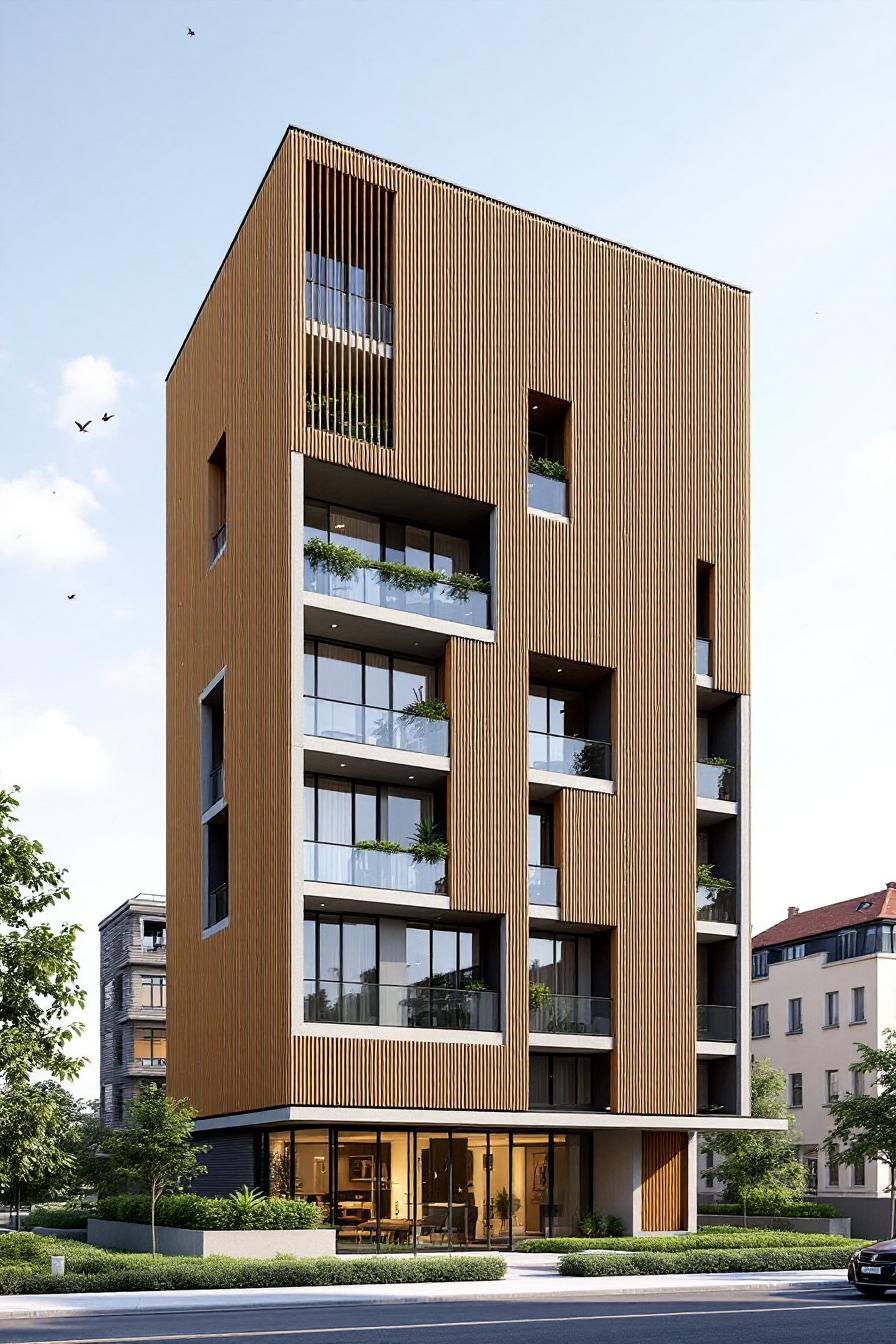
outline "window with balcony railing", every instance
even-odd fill
[[[529,999],[530,1033],[577,1034],[608,1036],[612,1034],[612,1017],[609,993],[609,935],[586,936],[533,934],[529,938]]]
[[[530,770],[566,775],[610,780],[612,776],[612,753],[609,741],[596,739],[586,735],[592,722],[609,728],[609,676],[604,675],[595,685],[586,689],[560,684],[530,682],[529,693],[528,757]]]
[[[564,516],[568,515],[567,492],[569,443],[570,403],[531,390],[528,395],[528,465],[527,488],[529,509]]]
[[[549,806],[530,803],[528,815],[528,901],[529,905],[557,906],[559,887],[558,869],[554,864],[553,821],[553,809]]]
[[[700,1003],[697,1007],[697,1040],[705,1042],[735,1042],[737,1038],[736,1006]]]

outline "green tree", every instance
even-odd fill
[[[856,1042],[859,1058],[854,1069],[871,1078],[876,1094],[843,1094],[828,1106],[833,1125],[824,1145],[828,1156],[846,1164],[870,1161],[882,1162],[889,1170],[890,1214],[890,1237],[896,1236],[896,1029],[883,1032],[883,1044],[879,1049]]]
[[[196,1113],[185,1099],[173,1099],[150,1083],[129,1103],[126,1124],[119,1130],[110,1132],[107,1146],[112,1165],[121,1180],[134,1180],[146,1190],[150,1197],[152,1252],[156,1254],[156,1203],[162,1194],[181,1189],[184,1184],[207,1170],[197,1159],[209,1149],[191,1142],[192,1122]]]
[[[702,1152],[716,1154],[714,1167],[703,1172],[722,1182],[725,1190],[725,1201],[743,1204],[745,1221],[751,1199],[766,1196],[792,1202],[801,1198],[805,1188],[805,1171],[794,1150],[799,1137],[793,1118],[787,1111],[784,1074],[773,1067],[766,1058],[753,1059],[751,1071],[751,1113],[754,1118],[787,1119],[787,1129],[724,1131],[703,1135]]]
[[[109,1157],[109,1147],[113,1134],[101,1121],[99,1102],[91,1102],[80,1118],[75,1139],[75,1185],[78,1193],[95,1192],[100,1196],[120,1193],[122,1183]]]
[[[82,1025],[68,1020],[72,1010],[84,1007],[85,991],[79,984],[74,948],[80,926],[63,922],[57,929],[36,917],[70,896],[64,881],[65,873],[43,857],[44,850],[38,841],[28,839],[17,830],[18,788],[0,792],[0,1086],[24,1086],[38,1070],[62,1081],[75,1078],[85,1061],[67,1053],[71,1040],[83,1030]]]
[[[77,1183],[77,1150],[84,1105],[59,1084],[51,1079],[32,1083],[17,1082],[0,1090],[0,1182],[7,1192],[10,1209],[14,1208],[18,1227],[22,1198],[30,1202],[46,1198],[70,1197]]]

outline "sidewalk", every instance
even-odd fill
[[[614,1296],[664,1296],[670,1294],[808,1289],[842,1289],[847,1285],[846,1270],[820,1271],[644,1276],[635,1275],[606,1278],[565,1278],[556,1273],[556,1256],[508,1255],[508,1274],[502,1281],[448,1283],[338,1286],[334,1287],[169,1291],[0,1297],[0,1319],[94,1315],[135,1312],[202,1311],[232,1307],[270,1307],[355,1304],[374,1305],[461,1302],[522,1299],[576,1300]]]

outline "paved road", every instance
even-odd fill
[[[522,1344],[593,1344],[598,1336],[602,1344],[745,1344],[839,1344],[848,1333],[866,1344],[891,1344],[896,1336],[896,1296],[868,1302],[849,1290],[801,1291],[703,1294],[692,1299],[683,1294],[668,1297],[565,1300],[552,1304],[544,1300],[367,1307],[237,1308],[207,1312],[143,1312],[124,1315],[0,1321],[0,1340],[6,1344],[107,1344],[111,1341],[141,1341],[146,1344],[316,1344]]]

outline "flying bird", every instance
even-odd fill
[[[67,600],[71,601],[71,600],[75,599],[76,595],[77,594],[73,593],[67,595]]]
[[[195,31],[191,29],[193,28],[188,27],[187,32],[187,36],[190,37],[194,37],[195,35]]]
[[[76,420],[75,423],[80,433],[87,432],[87,428],[91,422],[93,421],[89,420],[83,423]]]
[[[107,422],[114,418],[114,413],[112,414],[105,412],[101,418],[102,422]]]

